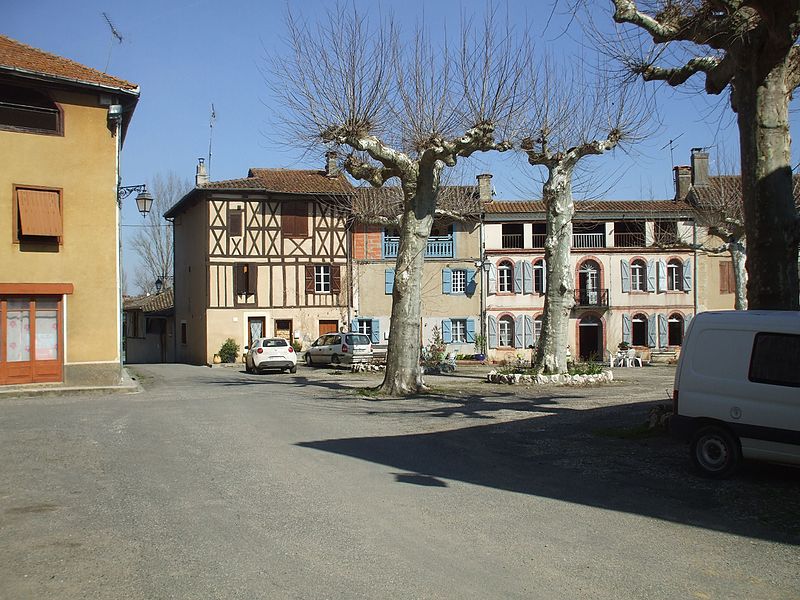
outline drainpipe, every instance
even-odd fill
[[[486,283],[485,278],[486,270],[485,266],[486,256],[485,252],[484,225],[484,214],[482,210],[479,216],[479,225],[480,271],[481,290],[480,297],[480,308],[481,336],[485,339],[485,344],[488,343],[487,336],[488,328],[486,322]],[[485,348],[480,348],[479,352],[485,352]]]
[[[698,303],[698,294],[699,280],[697,267],[698,267],[697,227],[697,223],[693,219],[693,264],[694,276],[693,295],[694,313],[693,317],[697,315]]]

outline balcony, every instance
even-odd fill
[[[614,243],[615,247],[624,248],[645,247],[645,233],[614,233]]]
[[[520,249],[524,248],[523,239],[523,233],[514,233],[512,234],[502,234],[501,239],[502,249]]]
[[[532,236],[532,249],[543,249],[545,244],[546,234],[534,233]]]
[[[576,289],[574,292],[575,303],[574,308],[608,308],[609,304],[608,295],[608,289],[598,289],[594,290]]]
[[[586,249],[605,248],[605,233],[573,233],[572,248],[575,249]]]
[[[453,237],[449,235],[447,236],[429,236],[425,253],[426,258],[453,258],[454,246]],[[393,236],[385,236],[383,240],[383,258],[396,258],[399,250],[399,237]]]

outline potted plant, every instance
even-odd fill
[[[474,359],[483,362],[486,358],[485,352],[486,344],[486,340],[485,336],[479,334],[475,336],[474,346],[475,350]]]
[[[218,354],[222,362],[227,363],[235,363],[239,352],[239,346],[234,339],[228,337],[219,350]]]

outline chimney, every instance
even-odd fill
[[[681,200],[685,198],[691,185],[692,175],[692,167],[688,166],[675,166],[674,169],[675,197],[676,200]]]
[[[196,170],[196,186],[199,187],[209,182],[209,179],[204,162],[205,162],[205,158],[199,158],[198,161],[199,161]]]
[[[491,184],[492,173],[487,173],[477,175],[479,195],[479,199],[483,202],[491,202],[493,194]]]
[[[326,159],[325,176],[332,178],[338,177],[339,173],[340,174],[337,162],[337,153],[334,151],[328,151],[325,155]]]
[[[709,154],[701,148],[691,148],[692,185],[697,186],[704,186],[709,185]]]

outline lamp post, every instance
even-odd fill
[[[136,199],[137,208],[144,218],[150,211],[153,202],[153,198],[146,188],[146,184],[140,184],[142,185],[124,186],[118,186],[118,203],[121,207],[122,200],[134,192],[138,192]]]

